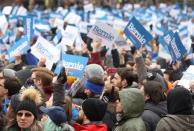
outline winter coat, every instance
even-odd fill
[[[119,92],[120,101],[123,108],[123,115],[122,119],[118,122],[118,124],[115,129],[115,131],[146,131],[146,128],[144,123],[141,117],[141,115],[144,109],[144,97],[143,95],[138,89],[134,88],[127,88],[129,89],[124,89]]]
[[[107,126],[105,124],[99,123],[85,124],[81,125],[77,123],[74,123],[73,126],[76,131],[107,131]]]
[[[92,54],[91,52],[91,57],[88,62],[88,64],[97,64],[102,66],[103,67],[102,61],[101,60],[100,53],[98,52],[93,52]]]
[[[146,131],[155,131],[157,124],[162,117],[166,115],[167,115],[167,105],[166,101],[163,101],[156,105],[156,104],[150,102],[146,102],[145,106],[144,107],[144,111],[142,115],[142,118],[144,122],[146,127]]]
[[[157,131],[194,131],[194,115],[167,115],[167,116],[161,119],[157,125],[156,130]]]
[[[59,126],[58,126],[49,118],[48,118],[45,123],[44,126],[44,131],[74,131],[74,128],[68,124],[64,123]]]
[[[104,122],[102,123],[105,123],[108,127],[108,131],[112,131],[116,122],[116,118],[115,114],[111,113],[113,112],[107,111],[106,111],[105,115],[102,121]]]

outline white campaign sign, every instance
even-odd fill
[[[4,35],[7,30],[8,26],[8,22],[5,16],[6,15],[0,15],[0,22],[1,22],[0,26],[0,30],[1,30]]]
[[[70,23],[68,24],[73,24],[78,25],[81,21],[81,17],[80,16],[76,14],[71,12],[72,13],[70,13],[65,17],[64,21]]]
[[[88,37],[92,38],[94,40],[102,40],[100,41],[104,44],[110,44],[114,43],[118,36],[118,35],[117,31],[113,29],[114,28],[104,23],[98,22],[96,22],[94,26],[93,26],[88,34]]]
[[[51,68],[53,63],[57,62],[59,60],[60,56],[60,51],[54,46],[52,44],[42,37],[39,37],[36,43],[31,48],[31,53],[36,57],[39,59],[43,57],[47,58],[46,59],[46,66],[49,68]]]
[[[62,39],[61,43],[65,45],[73,46],[73,44],[78,34],[78,28],[73,26],[67,26],[64,32],[64,30],[61,30],[62,35]]]

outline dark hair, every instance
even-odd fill
[[[11,96],[15,94],[19,93],[19,92],[21,88],[21,86],[19,80],[16,78],[6,78],[4,84],[4,86],[7,90],[8,88],[8,96]]]
[[[155,81],[148,81],[143,84],[144,86],[144,91],[145,95],[148,95],[149,96],[149,100],[147,101],[150,101],[156,104],[157,104],[162,101],[166,100],[166,96],[164,94],[163,88],[161,84],[159,82]]]
[[[133,82],[138,82],[138,77],[136,73],[127,68],[119,68],[117,72],[118,74],[121,78],[121,80],[125,80],[124,79],[127,81],[127,85],[130,86],[131,86]]]

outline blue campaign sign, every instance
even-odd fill
[[[170,41],[169,49],[171,53],[172,51],[173,59],[176,60],[181,60],[186,52],[186,50],[181,41],[179,36],[177,32],[173,34],[175,35],[174,36],[171,42]]]
[[[74,76],[80,78],[82,75],[87,64],[88,60],[88,58],[86,57],[77,56],[75,55],[63,54],[63,58],[62,63],[64,67],[68,70],[68,75],[70,76]]]
[[[142,45],[147,44],[148,44],[151,39],[152,39],[152,35],[147,31],[135,17],[133,17],[129,22],[125,28],[124,31],[125,34],[131,41],[137,49],[141,47]]]
[[[27,36],[22,37],[21,39],[14,43],[14,45],[8,50],[9,62],[12,62],[14,59],[14,54],[16,53],[23,54],[27,52],[30,48],[30,46]]]
[[[159,39],[159,43],[163,45],[162,46],[166,49],[165,50],[169,52],[173,60],[174,60],[173,53],[171,49],[170,50],[170,46],[169,46],[174,36],[174,33],[172,31],[168,31],[166,34],[165,33],[163,37],[162,35]]]
[[[27,16],[24,18],[25,28],[24,26],[24,31],[27,36],[29,41],[33,38],[34,31],[33,28],[33,23],[34,19],[33,21],[33,16]]]

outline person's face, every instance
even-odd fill
[[[37,79],[36,74],[34,71],[31,76],[31,78],[33,81],[35,85],[35,86],[40,87],[41,85],[41,81]]]
[[[7,95],[8,91],[9,90],[5,89],[4,85],[5,79],[0,79],[0,97],[3,98]]]
[[[85,87],[84,92],[88,97],[91,96],[92,92],[88,89],[86,88]]]
[[[116,113],[122,113],[123,112],[123,108],[121,102],[118,100],[116,100],[116,111],[115,109]]]
[[[121,78],[118,74],[117,72],[114,76],[114,78],[112,80],[112,85],[116,87],[121,88],[122,86],[122,82]]]
[[[25,110],[21,110],[17,112],[16,117],[17,122],[19,127],[25,129],[25,128],[29,128],[34,122],[35,118],[33,114],[30,112]]]

